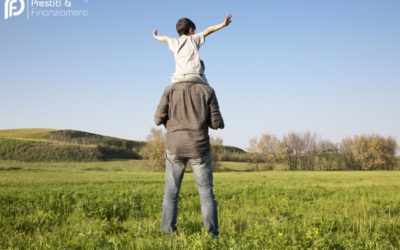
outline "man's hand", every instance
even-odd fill
[[[153,33],[152,34],[154,39],[162,42],[168,42],[168,39],[170,39],[166,36],[158,36],[158,32],[157,29],[153,29]]]

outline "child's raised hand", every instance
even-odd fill
[[[158,33],[157,29],[153,29],[153,38],[155,38],[155,40],[158,35]]]
[[[228,14],[225,19],[224,24],[224,26],[228,26],[231,22],[232,15],[230,14]]]
[[[164,42],[168,42],[168,39],[170,39],[166,36],[159,36],[157,30],[158,29],[153,29],[153,38],[158,41]]]

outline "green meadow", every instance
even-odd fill
[[[251,165],[224,163],[223,167],[232,171],[215,173],[215,192],[219,206],[219,219],[221,235],[217,238],[213,238],[203,231],[197,190],[191,172],[185,174],[179,207],[178,230],[177,234],[167,235],[160,232],[161,207],[164,182],[162,173],[146,171],[145,161],[136,160],[123,161],[59,163],[55,162],[41,163],[13,161],[0,161],[0,249],[209,249],[400,249],[400,172],[291,172],[287,171],[251,172]]]

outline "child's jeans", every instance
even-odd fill
[[[214,235],[218,235],[217,203],[213,193],[213,182],[212,165],[210,152],[199,158],[193,159],[185,157],[178,157],[166,151],[166,158],[165,181],[165,190],[163,203],[162,220],[162,230],[165,232],[171,232],[176,231],[178,204],[179,194],[185,169],[187,162],[191,165],[200,196],[201,210],[205,229]]]
[[[171,81],[172,83],[181,82],[196,82],[203,83],[208,85],[208,82],[205,75],[203,74],[186,74],[182,75],[174,75],[171,77]]]

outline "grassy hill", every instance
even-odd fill
[[[123,139],[81,131],[73,130],[62,130],[39,128],[35,129],[22,129],[0,130],[0,160],[41,161],[92,161],[122,159],[141,159],[140,150],[145,144],[144,142]],[[221,160],[228,161],[245,162],[249,160],[248,154],[240,148],[229,146],[221,146]]]
[[[0,159],[7,160],[38,161],[91,161],[121,159],[140,159],[139,150],[145,144],[143,142],[121,139],[82,131],[70,130],[40,129],[14,129],[10,130],[0,130]]]
[[[4,130],[0,130],[0,137],[14,138],[31,139],[40,139],[46,134],[50,132],[56,131],[58,130],[53,129],[37,128],[35,129],[16,129]]]

